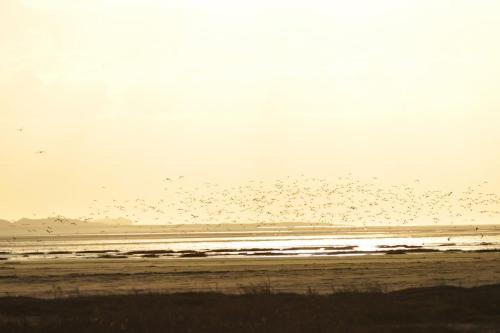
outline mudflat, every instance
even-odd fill
[[[133,292],[213,292],[238,293],[242,286],[269,283],[275,291],[302,293],[310,288],[321,294],[348,288],[390,291],[418,287],[443,286],[458,286],[469,287],[500,283],[500,252],[494,251],[479,252],[452,252],[404,253],[356,256],[325,256],[303,257],[270,256],[235,258],[228,257],[220,258],[115,258],[56,260],[6,261],[0,262],[0,295],[50,298],[55,296],[127,294]]]

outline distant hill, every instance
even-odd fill
[[[40,219],[22,218],[12,223],[15,225],[42,225],[56,223],[83,223],[83,221],[77,219],[73,219],[62,217],[50,217],[46,218]]]
[[[9,221],[0,219],[0,228],[5,226],[9,226],[11,225],[11,221],[10,223]]]
[[[50,217],[48,218],[38,219],[22,218],[11,223],[11,222],[4,220],[0,220],[0,236],[19,235],[46,235],[69,234],[73,234],[83,232],[85,233],[104,232],[108,229],[134,227],[133,222],[124,218],[120,218],[93,220],[83,220],[60,217]]]
[[[95,224],[115,226],[121,225],[126,226],[133,225],[133,221],[123,218],[100,219],[96,220],[85,220],[75,219],[63,217],[47,217],[49,218],[39,219],[22,218],[10,224],[19,225],[31,225],[35,226],[53,224],[66,224],[89,225],[95,225]],[[11,223],[6,221],[4,222]],[[0,220],[0,222],[4,220]]]

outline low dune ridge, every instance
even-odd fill
[[[229,295],[215,292],[163,294],[145,293],[137,291],[127,295],[72,297],[59,298],[55,289],[54,298],[45,300],[23,297],[0,297],[0,331],[13,333],[30,332],[34,333],[91,332],[95,333],[132,332],[138,333],[145,332],[291,332],[455,332],[499,332],[500,316],[498,309],[500,302],[500,284],[470,288],[450,287],[413,288],[387,293],[375,289],[361,290],[343,290],[327,295],[319,295],[311,288],[304,294],[276,293],[269,284],[242,286],[239,294]]]

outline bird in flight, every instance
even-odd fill
[[[19,132],[23,132],[23,128],[18,128],[17,131]]]
[[[39,150],[39,151],[34,152],[37,154],[43,154],[47,152],[43,150]]]

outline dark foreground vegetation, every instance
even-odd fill
[[[16,333],[21,332],[72,332],[110,333],[115,332],[276,332],[496,332],[500,332],[500,284],[473,288],[441,287],[410,289],[390,293],[345,291],[327,295],[319,295],[311,291],[303,295],[274,293],[268,286],[260,287],[252,286],[242,289],[243,294],[231,295],[216,293],[145,294],[105,296],[89,296],[49,299],[10,297],[0,298],[0,332]]]

